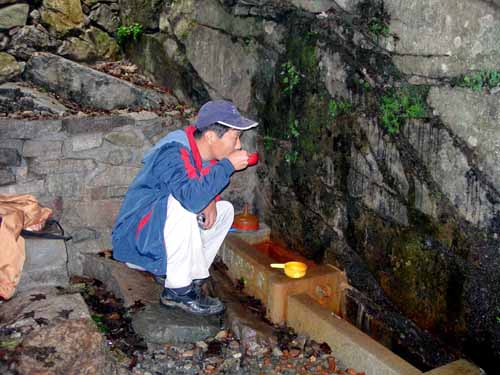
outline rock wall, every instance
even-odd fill
[[[152,27],[146,38],[128,52],[152,75],[164,78],[161,68],[167,61],[172,70],[192,78],[178,87],[193,98],[210,97],[232,98],[243,111],[259,116],[262,123],[257,140],[265,161],[258,169],[256,208],[271,226],[275,238],[319,261],[331,262],[347,270],[351,283],[366,295],[353,307],[351,321],[371,321],[363,327],[388,345],[425,369],[447,361],[451,358],[437,348],[427,332],[469,355],[488,370],[500,361],[498,266],[499,228],[498,149],[499,38],[500,12],[497,1],[366,1],[360,0],[304,1],[188,0],[163,2],[159,12],[158,31]],[[133,51],[145,51],[145,57],[134,57]],[[133,8],[134,0],[122,5]]]
[[[79,61],[93,61],[97,55],[112,58],[113,47],[98,47],[97,41],[110,39],[117,25],[141,24],[145,32],[136,42],[125,45],[125,53],[152,80],[168,87],[181,102],[199,104],[210,98],[231,98],[245,114],[259,118],[261,126],[244,140],[246,148],[259,147],[264,163],[238,177],[226,195],[236,203],[237,211],[247,200],[272,227],[274,238],[318,261],[329,262],[345,269],[354,288],[349,297],[347,318],[420,367],[427,368],[443,364],[461,352],[491,372],[496,370],[500,361],[500,315],[499,212],[500,199],[498,162],[500,73],[500,3],[496,0],[447,1],[345,0],[189,0],[43,1],[34,6],[22,1],[7,1],[0,4],[0,81],[13,80],[23,72],[26,80],[43,79],[35,62],[51,60],[45,57],[29,60],[34,49],[56,53]],[[108,215],[90,220],[101,207],[112,213],[128,177],[137,166],[138,156],[151,142],[141,126],[129,124],[117,128],[143,144],[115,145],[107,138],[115,129],[90,131],[78,152],[80,133],[71,133],[56,121],[37,126],[27,121],[13,127],[30,133],[7,136],[3,152],[8,168],[0,170],[4,191],[26,183],[48,200],[62,195],[71,228],[99,246],[106,246]],[[10,90],[9,95],[63,112],[42,97]],[[156,110],[169,100],[143,95],[150,109]],[[84,98],[61,80],[63,97]],[[117,147],[131,158],[116,156],[118,161],[105,161]],[[64,163],[52,160],[53,166],[43,159],[53,153],[65,156]],[[77,172],[85,182],[84,187],[64,174]],[[47,125],[61,130],[56,133],[43,131]],[[55,83],[36,81],[46,89]],[[58,172],[46,172],[55,166]]]

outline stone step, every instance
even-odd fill
[[[123,263],[94,254],[83,254],[82,263],[84,276],[96,279],[102,282],[110,292],[111,292],[118,298],[122,299],[125,307],[129,307],[133,306],[137,303],[147,304],[158,303],[160,294],[163,288],[154,281],[150,274],[132,269],[128,267]]]
[[[132,313],[132,324],[136,333],[142,337],[148,344],[176,344],[192,342],[203,340],[218,333],[222,328],[222,322],[220,316],[204,317],[196,316],[175,308],[166,308],[159,304],[159,298],[164,286],[157,284],[150,274],[129,268],[124,264],[95,254],[84,254],[83,263],[83,276],[94,278],[104,283],[107,289],[123,300],[125,307],[137,306],[141,304],[146,305]]]
[[[69,283],[69,278],[67,268],[67,252],[65,242],[61,240],[43,239],[34,239],[30,238],[25,240],[25,247],[26,257],[20,281],[16,289],[17,294],[34,288],[45,287],[59,286],[66,287]]]

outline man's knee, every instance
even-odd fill
[[[234,218],[234,208],[233,206],[230,202],[226,201],[220,201],[216,203],[217,207],[217,212],[218,216],[219,216],[225,220],[229,220],[232,222]]]

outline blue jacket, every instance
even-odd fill
[[[167,211],[167,202],[170,194],[181,203],[183,207],[194,213],[202,211],[229,183],[234,167],[228,159],[203,163],[193,137],[194,127],[190,126],[184,130],[178,130],[169,134],[145,154],[142,168],[130,186],[126,194],[112,231],[113,258],[139,266],[156,275],[165,275],[167,257],[163,232]]]

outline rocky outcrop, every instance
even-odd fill
[[[436,3],[431,0],[402,2],[398,0],[385,0],[384,4],[391,17],[390,29],[398,38],[397,42],[388,41],[387,47],[398,54],[394,60],[400,70],[411,75],[421,75],[431,77],[452,77],[466,72],[471,69],[500,69],[500,46],[498,42],[498,34],[500,30],[500,19],[498,15],[498,8],[481,0],[473,0],[466,3],[459,0],[449,0]]]
[[[110,355],[103,337],[92,320],[87,307],[80,294],[62,294],[55,289],[35,289],[17,295],[7,304],[3,304],[0,308],[2,318],[0,324],[2,339],[10,339],[4,336],[6,331],[11,333],[10,343],[14,342],[18,347],[16,354],[16,370],[23,374],[46,373],[57,373],[74,374],[81,373],[98,374],[105,373],[109,374],[116,373],[117,367],[115,362]]]
[[[25,77],[34,84],[44,87],[62,96],[77,102],[86,107],[104,109],[127,108],[132,109],[136,108],[155,109],[165,106],[173,106],[176,102],[175,98],[152,90],[140,88],[127,82],[51,54],[41,53],[32,57],[26,67]]]

